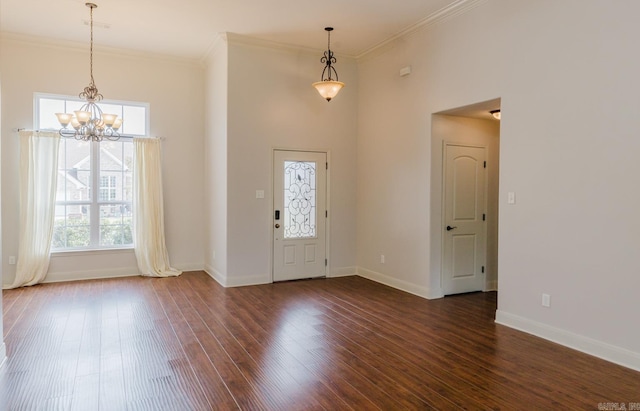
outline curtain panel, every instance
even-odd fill
[[[51,246],[54,224],[56,195],[58,171],[58,153],[60,138],[58,132],[41,132],[24,130],[19,132],[20,140],[20,232],[18,256],[15,279],[8,288],[14,288],[34,285],[41,282],[46,276],[49,267]]]
[[[182,272],[171,267],[166,247],[164,221],[162,180],[161,169],[161,144],[158,138],[134,138],[134,194],[133,198],[134,218],[134,247],[140,273],[145,276],[161,277],[178,276]]]

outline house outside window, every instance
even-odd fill
[[[132,228],[133,216],[132,206],[133,190],[133,140],[127,136],[116,141],[86,142],[69,138],[62,138],[60,142],[55,218],[52,251],[103,249],[104,248],[131,248],[133,244]],[[72,112],[79,109],[83,102],[75,97],[40,94],[35,95],[35,126],[41,130],[56,130],[60,128],[55,115],[58,112]],[[124,119],[120,132],[129,136],[147,136],[148,104],[132,102],[106,102],[99,105],[104,112],[117,114]]]

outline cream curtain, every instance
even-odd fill
[[[133,199],[134,215],[134,247],[139,269],[142,275],[157,277],[179,276],[182,272],[170,266],[165,240],[163,205],[163,196],[161,170],[161,153],[160,140],[155,138],[134,138],[134,156],[135,160],[134,179],[134,195]]]
[[[8,288],[34,285],[42,281],[46,276],[49,266],[51,245],[54,223],[56,190],[58,171],[58,153],[60,138],[59,134],[55,132],[20,131],[20,232],[18,257],[15,280]]]

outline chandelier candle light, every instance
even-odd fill
[[[325,30],[328,34],[328,47],[320,61],[325,64],[321,77],[321,81],[312,84],[317,90],[322,97],[329,101],[337,95],[339,91],[346,85],[342,82],[338,81],[338,75],[335,69],[332,65],[337,61],[330,49],[330,34],[333,29],[332,27],[326,27]],[[335,80],[331,77],[335,74]]]
[[[91,32],[90,43],[90,83],[78,96],[87,102],[78,111],[74,111],[75,115],[67,113],[55,113],[62,127],[59,132],[62,137],[73,137],[78,140],[99,142],[105,139],[112,140],[117,140],[121,137],[118,131],[123,121],[115,114],[110,114],[104,113],[96,103],[104,98],[99,92],[95,84],[93,74],[93,9],[97,8],[97,5],[93,3],[85,3],[86,6],[90,8],[90,28]],[[66,128],[70,123],[73,129]]]

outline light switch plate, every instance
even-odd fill
[[[256,198],[259,199],[263,199],[264,197],[264,190],[256,190]]]
[[[508,196],[507,201],[508,204],[515,204],[516,202],[515,192],[508,192]]]

